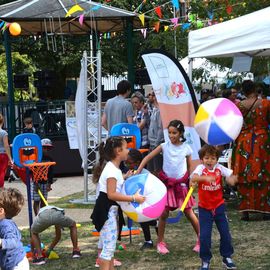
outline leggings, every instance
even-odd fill
[[[118,231],[117,225],[118,207],[119,206],[111,206],[109,211],[108,214],[108,218],[104,225],[103,226],[100,232],[100,236],[98,244],[98,248],[102,250],[100,255],[98,256],[102,259],[111,261],[110,260],[114,257],[114,254],[116,247]]]
[[[7,154],[3,153],[0,153],[0,188],[3,188],[4,186],[4,180],[5,176],[8,166],[8,158]]]

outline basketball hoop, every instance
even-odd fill
[[[32,180],[35,182],[41,181],[43,180],[47,180],[48,178],[48,173],[49,167],[54,165],[57,163],[55,162],[39,162],[41,163],[35,162],[31,162],[33,163],[24,163],[23,165],[28,168],[33,172],[33,176]]]

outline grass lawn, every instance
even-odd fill
[[[155,249],[140,252],[139,248],[143,241],[143,235],[135,236],[132,237],[132,244],[129,244],[129,237],[124,237],[122,242],[127,245],[127,250],[116,252],[116,257],[122,261],[122,265],[119,269],[138,270],[144,269],[153,270],[166,269],[170,270],[183,269],[198,269],[200,265],[200,260],[198,255],[191,250],[195,244],[196,240],[195,234],[191,226],[184,216],[179,223],[168,225],[166,229],[166,242],[169,244],[170,254],[166,255],[158,255]],[[230,203],[226,205],[235,252],[233,259],[237,265],[238,269],[249,270],[257,269],[270,270],[270,221],[262,221],[262,220],[246,222],[240,221],[235,203]],[[71,259],[71,243],[69,237],[69,230],[63,230],[62,240],[58,245],[55,250],[60,256],[60,260],[51,260],[42,266],[37,266],[31,265],[30,269],[62,270],[89,269],[97,269],[94,267],[96,256],[96,252],[98,238],[90,235],[92,227],[90,221],[78,228],[78,234],[80,247],[83,255],[80,259]],[[214,227],[212,241],[212,249],[213,257],[211,263],[211,269],[223,269],[221,263],[221,257],[219,254],[219,236],[215,226]],[[41,234],[41,239],[45,245],[49,243],[54,229],[50,229]],[[28,231],[23,231],[24,242],[28,242]],[[156,237],[154,227],[152,230],[153,239],[156,243]],[[61,199],[60,203],[64,203],[65,199]]]

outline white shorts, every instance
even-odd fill
[[[24,259],[20,262],[18,264],[13,270],[27,270],[31,269],[29,267],[29,262],[27,258],[25,256]]]

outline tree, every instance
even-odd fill
[[[15,89],[15,100],[21,100],[19,99],[28,100],[30,99],[32,94],[35,94],[35,89],[33,85],[33,77],[32,75],[36,69],[35,65],[32,62],[28,55],[24,54],[21,54],[17,52],[12,52],[12,58],[13,74],[29,74],[30,76],[29,86],[29,90],[27,91],[19,89]],[[8,86],[7,77],[6,56],[4,50],[3,52],[3,47],[0,46],[0,95],[6,95]]]

